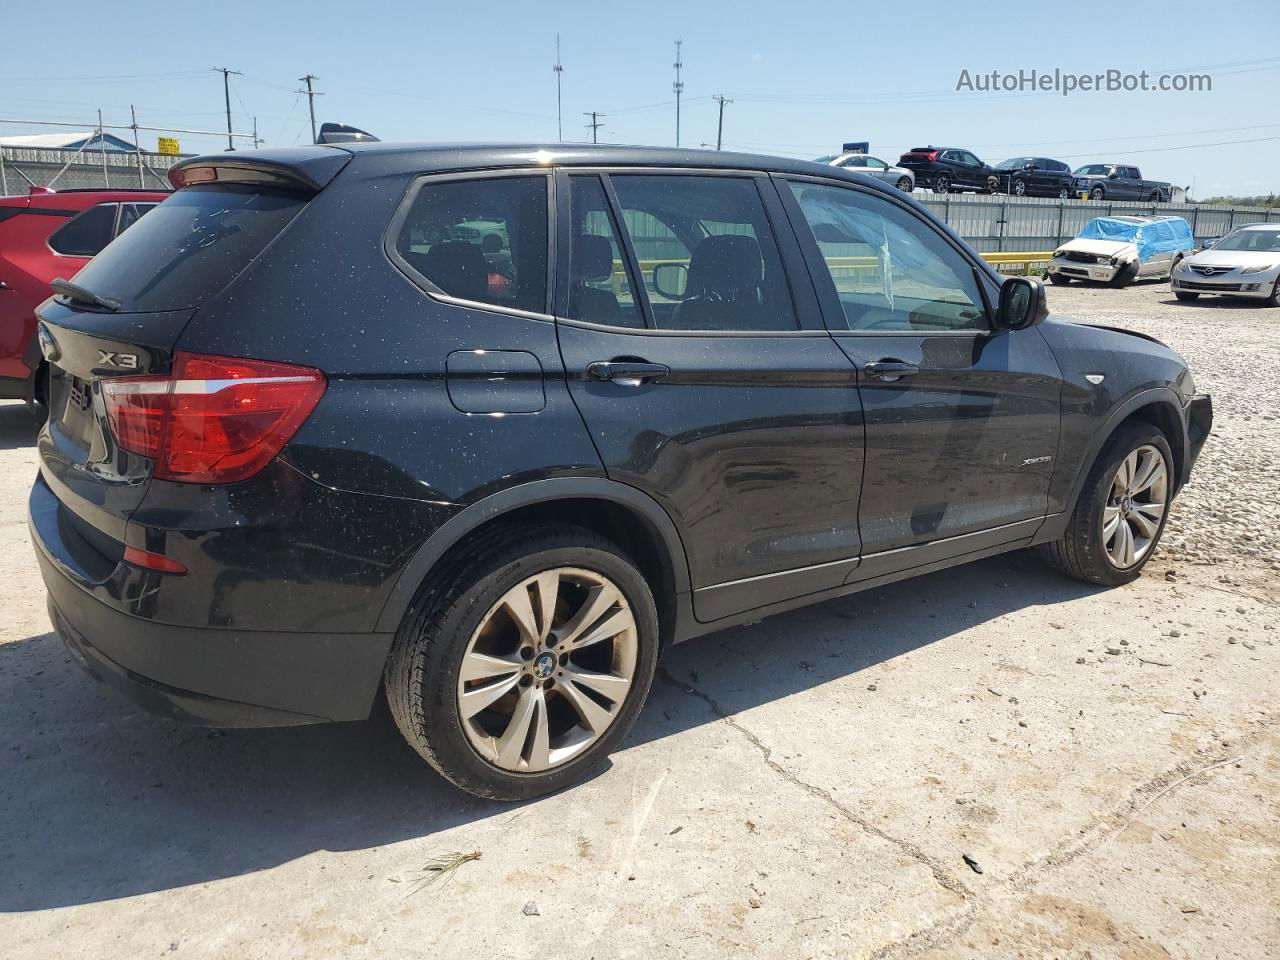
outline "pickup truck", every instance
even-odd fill
[[[1085,192],[1091,200],[1138,200],[1156,202],[1170,202],[1172,195],[1172,185],[1168,182],[1143,180],[1140,169],[1134,166],[1105,163],[1095,163],[1082,166],[1074,171],[1077,192]]]

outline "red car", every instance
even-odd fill
[[[117,189],[71,190],[59,192],[37,187],[27,196],[0,197],[0,397],[43,402],[38,373],[42,360],[35,338],[35,307],[50,295],[50,282],[57,277],[69,279],[121,232],[169,195],[165,192]]]

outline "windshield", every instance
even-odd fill
[[[1273,253],[1280,252],[1280,229],[1275,230],[1239,230],[1230,234],[1212,248],[1216,250],[1224,250]]]
[[[994,169],[1005,170],[1014,170],[1021,169],[1027,164],[1034,163],[1034,158],[1028,157],[1020,157],[1005,160],[996,165]]]
[[[297,194],[258,187],[230,186],[196,186],[176,192],[111,243],[75,276],[76,283],[99,296],[120,301],[124,312],[166,311],[198,306],[223,289],[274,239],[306,203],[306,198]]]

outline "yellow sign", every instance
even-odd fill
[[[173,155],[178,155],[180,152],[180,145],[178,139],[166,137],[157,137],[158,147],[158,152],[162,154]]]

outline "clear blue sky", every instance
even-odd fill
[[[604,112],[603,141],[668,145],[674,143],[673,40],[683,38],[685,95],[681,142],[694,146],[715,140],[717,92],[735,99],[726,109],[725,146],[808,158],[836,151],[843,140],[866,140],[886,160],[923,143],[967,146],[988,162],[1029,152],[1058,157],[1072,164],[1113,158],[1141,165],[1146,176],[1194,186],[1198,197],[1280,191],[1280,6],[1274,1],[1133,3],[1127,20],[1120,4],[995,4],[980,14],[982,5],[884,0],[807,5],[711,0],[617,4],[597,2],[338,2],[334,0],[195,3],[149,0],[109,4],[64,0],[53,10],[29,3],[13,3],[5,18],[9,38],[0,67],[0,118],[91,121],[100,105],[107,123],[127,123],[130,103],[143,123],[214,129],[224,126],[221,77],[209,68],[226,65],[244,72],[232,80],[233,124],[246,132],[255,114],[267,145],[294,144],[307,140],[305,100],[294,93],[304,72],[318,75],[317,116],[358,125],[385,139],[550,141],[556,138],[555,34],[562,36],[564,138],[586,139],[583,110]],[[1030,94],[955,92],[959,74],[1056,68],[1079,74],[1105,70],[1209,73],[1213,92]],[[218,138],[181,136],[183,151],[220,149]],[[944,10],[973,12],[970,22],[952,22]],[[1246,139],[1260,142],[1168,149]],[[3,123],[0,133],[37,132]]]

